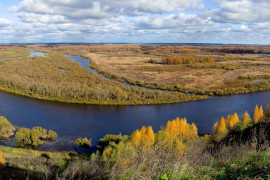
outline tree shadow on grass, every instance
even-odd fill
[[[43,173],[39,172],[22,169],[18,168],[10,167],[0,168],[0,180],[18,180],[35,179],[56,179],[55,175],[47,175]]]

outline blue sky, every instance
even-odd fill
[[[269,44],[270,40],[269,36],[270,30],[270,0],[169,0],[82,0],[0,0],[0,43],[32,43],[65,42],[114,43],[221,43],[244,44]]]

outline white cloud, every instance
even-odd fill
[[[7,27],[11,25],[11,22],[6,19],[0,18],[0,29],[3,28]]]
[[[270,32],[270,5],[269,0],[210,0],[216,3],[212,9],[204,3],[209,1],[198,0],[124,0],[21,0],[20,4],[10,6],[8,10],[14,13],[18,18],[11,21],[4,19],[0,19],[0,41],[27,42],[133,42],[224,42],[230,43],[253,42],[254,40],[260,42],[268,42],[270,39],[268,35]]]
[[[214,21],[220,22],[233,23],[259,22],[270,21],[270,5],[269,0],[216,0],[217,5],[218,4],[219,8],[216,9],[209,12],[208,11],[208,15],[212,16]]]
[[[39,20],[41,16],[57,17],[61,17],[59,22],[62,22],[62,19],[69,19],[70,21],[74,21],[97,18],[105,18],[122,15],[129,16],[142,15],[146,13],[157,13],[179,11],[183,11],[187,9],[202,9],[203,5],[202,0],[195,0],[191,1],[183,0],[170,0],[172,1],[164,0],[132,0],[128,1],[116,0],[101,0],[97,1],[91,0],[30,0],[23,0],[19,5],[16,10],[19,16],[23,21],[27,21],[32,20],[35,22]],[[33,16],[36,15],[36,17]]]

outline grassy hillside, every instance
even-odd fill
[[[14,148],[0,146],[0,163],[0,178],[5,179],[14,177],[18,179],[32,178],[39,179],[54,179],[58,178],[65,179],[158,179],[162,180],[173,179],[270,179],[270,124],[264,120],[241,129],[239,125],[241,121],[223,137],[217,141],[214,137],[220,132],[220,128],[212,135],[198,136],[195,124],[188,124],[185,118],[169,121],[164,129],[154,133],[151,126],[143,127],[139,130],[135,130],[130,136],[124,135],[107,135],[100,139],[97,147],[97,151],[90,154],[78,154],[75,152],[45,152],[28,149]]]

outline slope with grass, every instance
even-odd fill
[[[268,108],[260,118],[259,122],[249,119],[248,123],[244,125],[246,115],[232,126],[226,125],[232,128],[227,131],[223,131],[225,123],[221,123],[224,118],[218,123],[224,125],[218,125],[217,131],[210,135],[198,136],[195,124],[189,124],[185,118],[178,118],[168,121],[164,129],[154,132],[151,126],[145,127],[134,131],[130,136],[126,135],[105,135],[99,142],[95,152],[88,154],[78,154],[75,152],[44,152],[26,149],[19,149],[0,146],[0,151],[2,151],[6,167],[0,169],[1,175],[6,178],[15,177],[19,177],[22,179],[28,177],[43,179],[55,179],[55,178],[68,179],[171,179],[270,179],[270,142],[269,105]],[[215,138],[216,134],[226,132],[226,134],[219,139]],[[230,117],[235,123],[238,116],[234,115]]]

